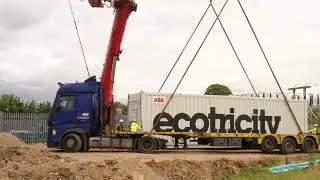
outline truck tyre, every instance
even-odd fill
[[[317,149],[317,144],[314,139],[310,138],[305,138],[303,142],[301,150],[303,151],[301,152],[308,153],[312,153],[316,151]]]
[[[82,145],[83,144],[80,136],[76,134],[72,133],[65,135],[62,141],[62,149],[66,152],[77,152],[81,151]]]
[[[280,147],[280,150],[282,154],[287,154],[294,153],[296,149],[297,144],[296,143],[294,139],[290,138],[285,138],[282,143]]]
[[[154,152],[154,151],[157,147],[157,143],[155,138],[151,136],[144,136],[139,140],[138,145],[140,152],[145,153],[150,153]]]
[[[261,145],[261,150],[266,153],[272,153],[272,151],[276,148],[277,144],[277,143],[276,139],[272,136],[267,136],[263,138]]]

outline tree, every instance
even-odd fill
[[[25,103],[25,107],[24,111],[26,112],[33,113],[37,112],[37,106],[38,106],[35,100],[30,100],[32,101],[28,101]]]
[[[0,112],[7,112],[18,113],[22,112],[29,113],[47,113],[51,111],[52,105],[50,101],[42,102],[38,103],[37,101],[33,100],[29,101],[25,101],[21,100],[21,98],[16,96],[13,94],[4,94],[0,96]]]
[[[38,105],[38,112],[41,113],[47,113],[51,111],[52,107],[52,106],[51,102],[47,101],[45,102],[40,102]]]
[[[120,108],[122,111],[122,113],[123,111],[126,115],[128,111],[128,109],[127,105],[124,104],[120,102],[115,101],[114,104],[114,105],[116,108]]]
[[[0,111],[5,112],[23,112],[24,107],[23,109],[24,104],[22,100],[18,97],[13,94],[4,94],[0,96]]]
[[[212,85],[208,86],[205,92],[205,95],[232,95],[232,92],[231,91],[227,86],[219,84],[210,84]]]

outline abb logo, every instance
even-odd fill
[[[165,102],[165,98],[163,97],[154,97],[153,99],[153,103],[160,104],[166,103]]]

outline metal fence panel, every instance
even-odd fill
[[[16,136],[26,143],[31,143],[29,144],[38,143],[45,143],[47,139],[47,135],[48,125],[47,125],[49,114],[45,113],[8,113],[0,112],[0,132],[7,132],[12,134]]]

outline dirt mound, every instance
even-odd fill
[[[211,179],[218,180],[223,179],[227,176],[234,175],[246,167],[258,166],[263,167],[273,164],[283,163],[297,160],[296,157],[284,156],[277,156],[267,159],[259,159],[253,161],[221,159],[211,160],[196,160],[176,159],[160,160],[156,158],[147,160],[141,155],[130,159],[129,157],[122,158],[118,155],[111,155],[106,152],[70,153],[70,157],[60,157],[65,153],[51,152],[41,144],[37,145],[15,146],[0,146],[0,179],[64,179],[85,179],[89,180],[94,179],[98,180],[107,179],[119,180],[122,179],[153,179],[160,180],[171,179],[175,180],[190,179],[197,179],[202,180]],[[79,159],[71,158],[74,156],[86,156],[89,154],[98,156],[100,160],[92,163],[92,158],[86,161]],[[301,160],[311,158],[308,156],[299,156],[298,159]],[[106,156],[109,159],[101,159]]]
[[[248,164],[244,162],[240,161],[233,161],[221,159],[216,161],[195,161],[183,160],[163,161],[157,162],[153,160],[145,164],[156,172],[162,175],[164,179],[170,179],[179,180],[188,179],[192,180],[201,179],[205,180],[206,179],[222,179],[226,176],[235,174],[240,171],[241,168],[248,166]]]
[[[225,177],[234,175],[240,172],[242,169],[250,167],[268,167],[274,164],[284,163],[287,161],[293,161],[298,159],[296,158],[278,158],[274,157],[272,158],[268,158],[259,160],[249,161],[229,160],[224,158],[217,160],[204,161],[174,160],[169,160],[156,162],[155,160],[150,161],[145,164],[150,168],[161,177],[161,175],[164,179],[181,180],[185,179],[196,180],[204,180],[208,179],[219,180],[224,179]],[[307,158],[307,156],[303,158],[298,158],[301,160]]]
[[[25,143],[20,140],[20,139],[13,135],[9,133],[7,133],[1,132],[0,135],[0,145],[11,145],[16,146],[25,145]]]
[[[52,161],[58,159],[60,159],[60,157],[54,154],[50,153],[45,149],[35,148],[31,146],[0,146],[0,157],[1,161],[0,164],[0,168],[4,167],[4,166],[13,164],[14,163],[30,164],[31,165],[40,164],[44,162]]]
[[[57,155],[52,153],[45,149],[37,147],[27,146],[13,146],[2,146],[0,149],[0,175],[1,179],[80,179],[115,179],[113,180],[122,179],[132,179],[131,175],[120,170],[119,163],[114,160],[108,160],[101,162],[91,162],[81,163],[77,161],[66,158],[62,158]]]

